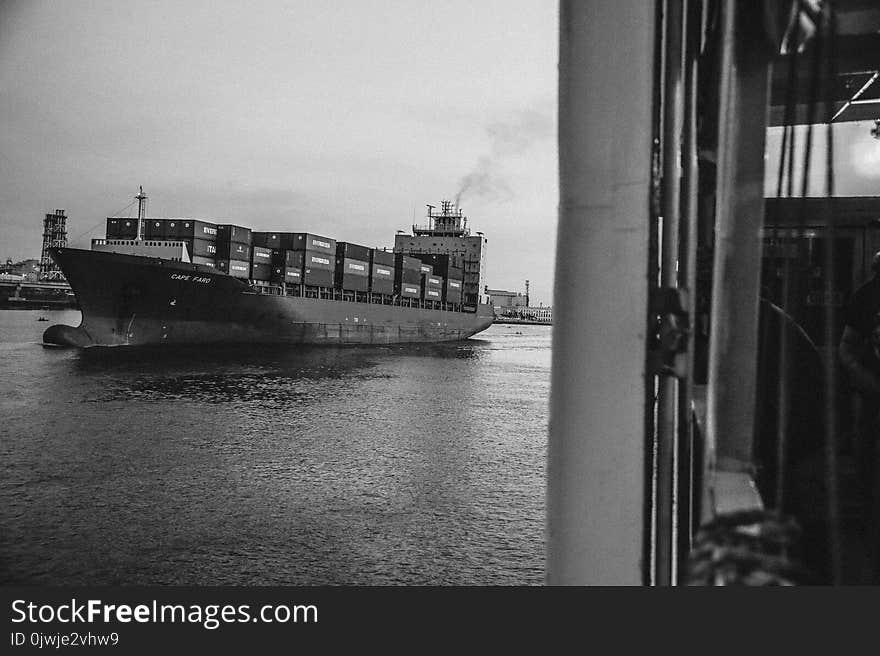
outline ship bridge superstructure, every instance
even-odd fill
[[[399,231],[395,238],[394,252],[415,255],[427,254],[444,256],[448,255],[452,265],[463,270],[463,300],[466,305],[476,305],[484,301],[485,278],[486,274],[485,261],[487,241],[482,232],[471,234],[467,218],[454,201],[442,200],[438,212],[436,205],[427,205],[426,224],[412,224],[412,235]]]
[[[467,225],[467,219],[464,215],[462,210],[449,200],[442,200],[439,212],[435,212],[435,206],[428,205],[427,217],[428,223],[424,225],[412,225],[413,234],[419,236],[435,236],[466,237],[470,236],[470,231]]]

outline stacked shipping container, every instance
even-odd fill
[[[106,238],[111,239],[135,239],[138,231],[137,219],[130,219],[107,218]]]
[[[456,280],[451,278],[447,278],[443,289],[445,302],[458,304],[462,302],[462,288],[463,284],[462,280]]]
[[[166,220],[165,238],[177,241],[183,241],[187,246],[192,262],[215,267],[218,254],[217,238],[218,232],[216,224],[203,221],[183,218],[185,219],[170,219]]]
[[[420,282],[421,284],[421,262],[417,259],[404,254],[395,254],[395,292],[404,298],[419,299],[421,295]]]
[[[443,300],[443,278],[434,274],[423,274],[420,287],[423,300],[430,301],[439,302]]]
[[[269,253],[269,263],[268,278],[258,278],[270,280],[278,283],[301,284],[323,287],[333,287],[335,278],[337,246],[335,240],[309,233],[271,232],[254,232],[252,236],[254,252],[253,260],[256,265],[259,250],[259,257],[263,257],[263,253]]]
[[[217,237],[216,248],[217,268],[232,276],[246,279],[250,277],[251,244],[251,233],[250,229],[230,224],[222,224],[217,226]]]
[[[337,242],[336,259],[336,286],[346,291],[368,292],[370,283],[370,249],[364,246],[345,242]]]
[[[373,293],[391,295],[394,293],[395,270],[395,258],[392,252],[371,249],[370,254],[370,291]]]
[[[463,278],[463,268],[455,265],[459,263],[457,258],[448,254],[413,254],[425,265],[430,265],[433,273],[444,278],[442,292],[444,301],[451,303],[462,303]]]
[[[388,295],[397,294],[404,298],[461,303],[463,290],[463,272],[451,256],[443,254],[405,254],[371,248],[308,233],[272,232],[253,232],[247,228],[230,224],[217,224],[191,219],[145,219],[143,227],[143,238],[147,240],[184,242],[187,246],[193,263],[211,266],[238,278],[325,287],[335,287],[342,290]],[[107,218],[107,238],[135,239],[137,233],[137,219]]]
[[[273,273],[273,253],[272,249],[260,246],[251,246],[251,279],[256,280],[267,281],[271,280]]]
[[[272,280],[277,283],[298,284],[302,284],[302,278],[305,255],[305,251],[279,250],[273,250],[273,269]]]

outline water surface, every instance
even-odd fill
[[[54,322],[78,323],[79,312],[0,311],[0,582],[28,584],[183,584],[298,585],[321,584],[539,584],[543,582],[545,465],[550,362],[550,327],[496,325],[473,339],[455,344],[378,347],[269,347],[71,350],[40,346],[41,332]]]

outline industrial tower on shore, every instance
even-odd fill
[[[66,218],[64,209],[57,209],[52,213],[46,213],[44,221],[44,228],[39,273],[40,280],[65,282],[64,275],[49,254],[49,249],[55,247],[67,247],[67,241]]]

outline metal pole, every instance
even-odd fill
[[[562,0],[560,7],[559,122],[560,203],[555,282],[555,316],[548,460],[547,535],[547,583],[552,584],[642,584],[645,580],[645,423],[646,310],[648,301],[648,251],[650,216],[655,8],[642,0]],[[608,58],[627,42],[627,56]]]
[[[758,305],[761,263],[760,231],[764,212],[764,153],[769,91],[769,48],[765,44],[758,6],[741,0],[722,3],[723,43],[718,150],[717,194],[707,402],[706,457],[707,489],[711,495],[713,471],[751,473],[755,408],[758,326]],[[712,498],[703,503],[703,516],[710,516],[713,508]]]
[[[677,459],[678,482],[677,489],[678,531],[677,557],[679,574],[691,547],[695,508],[694,500],[693,395],[695,360],[694,324],[696,315],[696,256],[698,237],[698,201],[697,102],[697,87],[698,79],[697,56],[700,46],[700,20],[701,2],[689,2],[685,22],[684,76],[685,80],[682,155],[682,229],[679,253],[679,283],[689,292],[687,312],[690,319],[686,375],[680,386],[679,403],[679,424]]]
[[[681,218],[681,146],[684,110],[683,67],[683,0],[666,0],[664,15],[663,118],[661,134],[662,156],[662,180],[661,185],[662,219],[660,287],[678,287],[679,233]],[[677,442],[679,381],[671,376],[662,376],[659,380],[657,404],[657,453],[656,476],[657,480],[656,525],[656,585],[671,585],[674,579],[673,564],[675,559],[676,529],[673,509],[676,503],[675,468]]]

